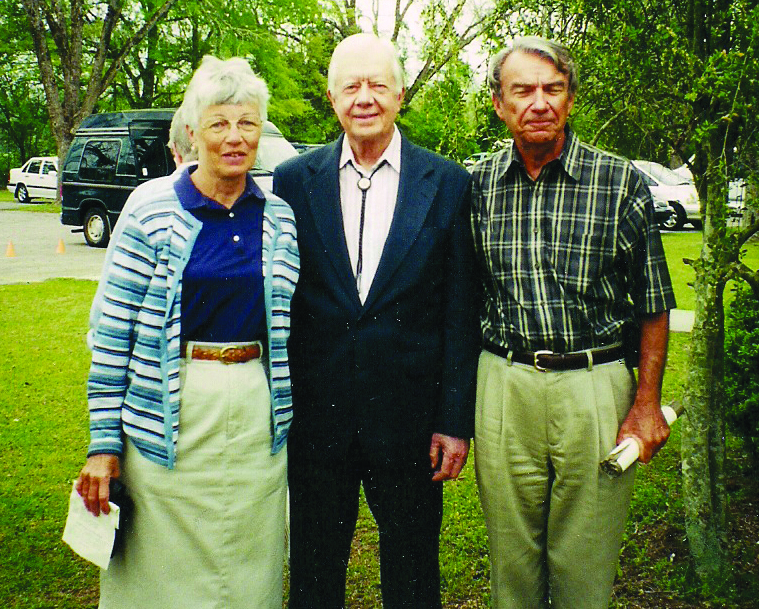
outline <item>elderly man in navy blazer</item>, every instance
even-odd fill
[[[289,438],[289,478],[291,502],[290,608],[333,609],[344,606],[346,569],[357,516],[361,484],[379,530],[382,596],[385,609],[441,607],[438,544],[442,515],[442,481],[457,478],[466,461],[473,429],[477,358],[480,350],[477,285],[470,225],[469,174],[456,164],[410,143],[394,125],[405,92],[401,69],[393,44],[366,33],[344,39],[333,52],[328,75],[328,96],[345,133],[334,143],[286,162],[274,172],[274,192],[290,203],[296,215],[302,271],[292,305],[292,325],[289,349],[294,397],[294,419]]]

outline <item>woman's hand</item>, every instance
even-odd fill
[[[108,514],[110,510],[109,503],[109,485],[111,478],[119,478],[120,472],[119,455],[109,454],[97,454],[89,457],[76,482],[76,490],[83,499],[86,509],[97,517],[101,512]]]

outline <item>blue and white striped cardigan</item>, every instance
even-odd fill
[[[103,273],[90,313],[89,344],[93,352],[88,384],[91,441],[87,455],[102,453],[122,454],[125,434],[146,458],[170,469],[174,468],[179,427],[180,390],[180,312],[182,275],[202,223],[182,208],[174,189],[177,174],[144,183],[131,194],[118,221],[104,262]],[[294,216],[289,206],[276,196],[266,193],[263,226],[263,261],[265,304],[268,332],[268,375],[271,392],[273,438],[272,453],[278,452],[285,444],[292,417],[292,398],[286,346],[290,327],[290,304],[299,273],[299,263]]]

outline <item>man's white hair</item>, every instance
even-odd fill
[[[385,51],[386,51],[391,62],[391,67],[396,86],[396,93],[400,94],[405,86],[403,69],[396,49],[393,43],[388,39],[379,37],[373,34],[367,33],[358,33],[350,36],[341,41],[336,47],[333,52],[329,66],[328,73],[328,91],[335,93],[337,75],[336,71],[335,62],[336,57],[346,49],[355,46],[365,45],[372,42],[376,43]],[[357,57],[356,61],[360,61],[361,57]]]

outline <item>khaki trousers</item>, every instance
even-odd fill
[[[474,450],[478,484],[489,536],[491,563],[492,606],[497,609],[547,608],[549,596],[552,609],[604,609],[608,607],[634,480],[634,467],[614,481],[599,471],[599,462],[616,443],[616,434],[634,399],[635,377],[621,361],[596,366],[591,370],[560,372],[539,372],[533,367],[509,363],[503,358],[483,350],[478,371],[476,430]]]

